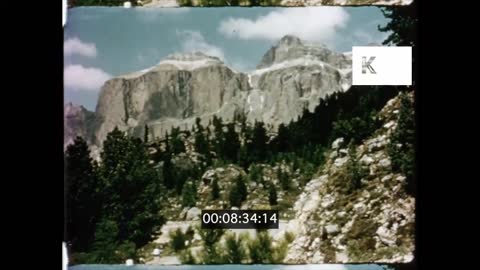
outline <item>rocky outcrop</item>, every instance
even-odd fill
[[[396,98],[389,101],[379,115],[385,124],[370,137],[357,147],[357,159],[365,172],[361,181],[363,186],[352,193],[344,192],[348,161],[352,158],[345,149],[346,145],[341,138],[334,141],[330,156],[318,177],[309,182],[294,204],[295,218],[289,222],[289,230],[296,232],[296,238],[289,246],[288,252],[284,262],[289,264],[308,263],[347,263],[351,262],[402,263],[410,262],[413,258],[414,242],[414,225],[415,199],[405,193],[405,176],[391,172],[390,160],[386,150],[390,134],[395,129],[400,99]]]
[[[311,111],[317,106],[320,98],[332,92],[347,90],[351,84],[351,57],[347,54],[336,53],[322,46],[306,45],[299,39],[293,36],[285,36],[265,54],[257,69],[249,73],[237,72],[224,64],[220,59],[200,53],[173,54],[164,59],[156,66],[140,71],[116,77],[106,82],[101,91],[96,110],[96,117],[93,143],[100,146],[108,133],[116,126],[121,130],[127,131],[133,136],[143,136],[144,126],[148,125],[151,138],[161,137],[174,126],[189,130],[199,116],[205,124],[214,114],[229,122],[237,114],[244,114],[250,122],[260,120],[276,128],[281,123],[287,123],[297,118],[306,107]]]
[[[76,136],[80,136],[88,142],[90,142],[90,137],[92,130],[92,126],[94,119],[94,113],[86,109],[82,106],[75,105],[71,103],[69,103],[64,106],[64,150],[70,144],[72,143]]]

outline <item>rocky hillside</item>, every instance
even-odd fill
[[[282,161],[273,165],[257,163],[256,168],[259,177],[254,177],[253,168],[248,173],[237,165],[229,164],[207,170],[200,179],[196,187],[197,200],[194,207],[182,207],[181,198],[172,195],[164,202],[163,215],[170,217],[170,221],[163,227],[160,237],[152,243],[144,254],[149,264],[163,264],[167,258],[177,262],[180,254],[170,250],[171,234],[179,228],[185,233],[191,229],[193,235],[186,247],[200,263],[202,259],[202,243],[199,216],[202,209],[229,209],[228,193],[238,176],[243,176],[247,181],[248,196],[239,208],[244,209],[271,209],[268,200],[268,190],[265,186],[273,185],[278,187],[278,206],[272,207],[280,211],[280,226],[278,230],[269,230],[273,247],[284,246],[284,254],[275,263],[297,264],[314,263],[360,263],[364,262],[387,263],[406,263],[412,261],[414,248],[415,199],[406,193],[406,177],[398,173],[392,173],[391,160],[387,150],[391,134],[396,129],[400,106],[400,97],[396,97],[388,102],[378,114],[382,126],[360,144],[348,146],[343,138],[336,139],[325,153],[326,157],[325,161],[311,179],[307,179],[297,170],[293,170],[292,164]],[[281,189],[281,183],[278,177],[278,169],[287,172],[291,181],[291,188],[287,191]],[[229,230],[240,238],[245,234],[255,240],[257,233],[253,230]],[[218,199],[212,199],[212,182],[217,180],[220,191]],[[163,248],[164,254],[158,258],[152,258],[149,254],[154,247]],[[359,173],[360,181],[354,189],[351,185],[352,173]],[[292,240],[286,243],[287,235],[291,235]],[[218,242],[221,246],[228,234]],[[187,151],[186,157],[192,155]]]
[[[316,178],[310,181],[294,205],[295,218],[291,220],[286,230],[290,230],[296,234],[295,240],[290,244],[285,263],[321,263],[334,262],[338,263],[359,262],[408,262],[413,259],[414,241],[414,223],[415,199],[405,193],[405,176],[393,173],[390,168],[391,162],[386,150],[390,135],[395,128],[400,105],[399,98],[391,99],[379,114],[384,124],[373,136],[355,147],[355,151],[348,151],[341,137],[333,143],[329,158]],[[361,188],[351,193],[347,191],[349,174],[353,172],[349,162],[353,159],[358,160],[362,171]]]
[[[250,123],[259,120],[276,127],[281,123],[287,123],[297,118],[306,106],[311,111],[318,105],[319,99],[332,92],[347,90],[351,84],[351,60],[348,54],[336,53],[322,46],[305,44],[299,39],[293,36],[285,36],[264,55],[256,70],[249,73],[238,72],[224,64],[220,59],[197,52],[170,55],[151,68],[116,77],[106,82],[101,90],[95,113],[95,122],[92,132],[92,143],[100,147],[108,133],[116,126],[134,136],[142,136],[147,124],[151,138],[161,137],[174,126],[184,130],[191,128],[196,117],[200,117],[205,125],[215,115],[227,121],[231,120],[237,115],[244,115]]]

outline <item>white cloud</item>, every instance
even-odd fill
[[[85,43],[76,37],[66,40],[64,43],[64,54],[67,55],[71,55],[76,54],[92,58],[96,57],[97,53],[96,46],[94,43]]]
[[[215,56],[223,60],[225,59],[225,55],[222,49],[219,47],[208,43],[200,32],[196,31],[184,30],[182,31],[177,31],[177,35],[180,37],[181,41],[182,50],[185,52],[192,52],[199,51],[211,56]]]
[[[95,91],[99,90],[104,83],[106,81],[112,77],[111,75],[98,68],[91,68],[85,67],[81,65],[70,65],[64,68],[64,84],[65,88],[69,88],[73,90],[78,90]]]
[[[228,37],[246,40],[264,40],[275,41],[288,34],[294,35],[303,40],[319,43],[331,43],[336,33],[337,29],[345,27],[350,15],[341,7],[307,7],[305,8],[291,8],[274,11],[268,13],[255,19],[235,18],[231,17],[221,22],[217,30],[221,33]]]

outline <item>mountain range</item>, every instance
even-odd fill
[[[218,58],[198,52],[172,54],[163,59],[156,65],[146,69],[115,77],[105,82],[100,92],[95,112],[91,112],[80,106],[69,103],[65,105],[64,122],[65,126],[64,143],[65,148],[78,135],[84,137],[90,145],[100,147],[107,134],[116,127],[134,136],[142,136],[147,124],[150,138],[160,138],[173,127],[178,127],[183,130],[191,128],[198,116],[206,124],[214,115],[228,121],[239,115],[245,116],[248,122],[262,121],[274,130],[281,123],[287,123],[299,117],[305,108],[312,112],[321,98],[336,91],[345,91],[351,86],[351,54],[334,52],[324,46],[305,43],[295,36],[287,35],[282,38],[264,54],[255,70],[248,72],[238,72]]]

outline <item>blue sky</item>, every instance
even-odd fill
[[[264,53],[284,35],[292,34],[309,43],[323,44],[336,51],[342,52],[351,51],[351,46],[375,43],[380,44],[388,34],[377,31],[377,25],[385,25],[386,21],[378,7],[356,7],[352,8],[332,7],[288,8],[156,8],[134,8],[82,7],[69,10],[67,24],[64,29],[64,64],[65,102],[71,102],[82,105],[90,110],[95,110],[99,90],[105,81],[112,77],[153,66],[169,54],[177,52],[199,51],[219,57],[226,63],[240,71],[252,70],[260,61]]]

